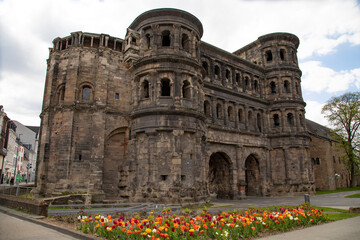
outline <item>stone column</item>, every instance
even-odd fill
[[[244,110],[244,114],[245,126],[246,130],[249,130],[248,114],[249,109],[248,105],[245,105]]]
[[[217,118],[217,110],[216,108],[217,102],[215,97],[211,97],[212,111],[212,122],[215,123]]]
[[[286,115],[285,117],[285,112],[282,108],[280,111],[281,112],[280,121],[281,127],[280,125],[281,129],[281,132],[284,132],[285,130],[285,121]]]
[[[235,103],[234,106],[234,111],[235,117],[234,115],[235,119],[234,117],[235,121],[235,128],[238,129],[239,129],[240,124],[239,123],[239,118],[238,114],[239,108],[238,110],[239,106],[239,105]]]
[[[225,126],[229,126],[229,122],[228,109],[228,102],[224,100],[224,112],[223,110],[224,114],[224,124]]]

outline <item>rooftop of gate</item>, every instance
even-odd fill
[[[147,11],[138,16],[131,24],[129,27],[130,29],[137,30],[141,29],[144,26],[150,24],[154,24],[158,23],[167,22],[179,23],[187,25],[197,31],[201,39],[203,32],[203,28],[202,24],[198,18],[191,14],[185,11],[177,9],[169,8],[162,8],[160,9],[155,9]]]

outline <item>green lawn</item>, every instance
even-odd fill
[[[360,193],[356,194],[345,196],[345,198],[360,198]]]
[[[360,213],[349,213],[349,211],[348,210],[332,208],[324,207],[312,206],[312,207],[323,211],[327,216],[330,221],[335,221],[350,218],[358,216],[360,216]]]
[[[353,191],[360,190],[360,186],[356,187],[350,188],[341,188],[334,190],[330,190],[316,191],[316,195],[320,195],[324,194],[335,193],[342,192]]]

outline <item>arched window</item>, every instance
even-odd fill
[[[249,77],[247,76],[246,75],[244,79],[245,85],[245,90],[249,89]]]
[[[208,64],[205,60],[204,62],[203,60],[202,65],[206,72],[206,75],[209,75],[209,69]]]
[[[167,47],[171,45],[171,42],[170,31],[166,30],[167,31],[163,31],[162,34],[162,46]]]
[[[262,128],[261,127],[262,123],[261,119],[261,115],[259,112],[257,115],[257,127],[259,132],[261,132]]]
[[[240,74],[238,73],[236,73],[236,78],[235,76],[236,80],[236,82],[239,86],[240,84]]]
[[[271,50],[267,50],[269,51],[266,51],[265,56],[266,54],[266,60],[267,62],[271,62],[273,60],[273,56]]]
[[[230,106],[228,108],[228,118],[230,121],[234,121],[234,117],[233,108],[234,107]]]
[[[290,126],[294,126],[294,117],[292,113],[288,113],[287,116],[287,121],[289,125]]]
[[[242,109],[238,109],[238,114],[239,122],[243,122],[244,121],[243,116],[243,110]]]
[[[281,60],[285,60],[285,50],[284,49],[280,49],[280,58]]]
[[[171,89],[170,86],[170,80],[165,78],[161,80],[161,96],[170,96]]]
[[[280,126],[280,122],[279,115],[278,114],[274,114],[273,117],[274,122],[274,126],[276,127]]]
[[[219,66],[216,65],[214,70],[215,70],[214,74],[215,72],[215,78],[219,79],[220,77],[220,70]]]
[[[190,49],[190,40],[187,34],[182,34],[182,39],[181,41],[182,47],[185,51],[189,51]]]
[[[225,74],[226,80],[230,80],[230,70],[228,69],[226,69]]]
[[[147,48],[150,49],[151,38],[150,34],[147,34],[145,35]]]
[[[211,110],[209,101],[206,100],[204,103],[204,114],[207,116],[211,116]]]
[[[65,94],[65,85],[63,85],[59,88],[58,93],[58,103],[63,103]]]
[[[256,79],[254,82],[254,91],[257,92],[258,90],[258,82]]]
[[[248,126],[252,126],[253,124],[253,116],[251,111],[249,111],[248,114]]]
[[[191,87],[189,81],[186,80],[183,82],[182,91],[183,98],[190,99],[191,97]]]
[[[81,98],[81,99],[86,101],[91,99],[91,87],[86,85],[82,87]]]
[[[222,119],[223,117],[223,113],[222,106],[219,102],[216,107],[217,117],[218,119]]]
[[[271,82],[270,84],[271,92],[272,94],[276,93],[276,86],[275,82]]]
[[[148,98],[149,98],[149,82],[146,80],[144,80],[141,85],[141,98],[145,99]]]
[[[284,81],[284,92],[286,93],[290,93],[290,85],[289,81]]]

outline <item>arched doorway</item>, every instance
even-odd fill
[[[210,157],[209,166],[209,190],[211,195],[216,195],[217,198],[222,199],[233,199],[232,184],[232,175],[230,158],[226,154],[222,152],[213,153]]]
[[[127,187],[123,184],[125,175],[123,170],[121,171],[123,165],[126,159],[127,143],[125,136],[125,130],[117,130],[110,134],[105,143],[104,155],[103,170],[103,190],[105,194],[107,199],[113,199],[117,198],[121,196],[121,191],[124,191]]]
[[[246,184],[246,189],[245,191],[247,196],[259,196],[261,195],[260,186],[260,172],[259,165],[258,161],[254,155],[249,155],[251,156],[248,156],[245,162],[245,166],[246,170],[245,172]]]

